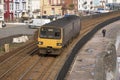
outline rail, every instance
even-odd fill
[[[25,48],[21,49],[20,50],[16,51],[17,52],[3,61],[0,64],[1,67],[0,67],[0,71],[1,73],[0,73],[0,79],[13,70],[25,60],[30,58],[26,58],[33,54],[35,51],[38,50],[38,48],[35,49],[36,46],[36,43],[34,43],[26,47],[26,46],[24,46]],[[28,55],[27,53],[29,53]],[[20,61],[18,61],[20,59]],[[27,51],[26,50],[27,50]],[[32,50],[32,51],[31,51]],[[25,51],[26,51],[26,52]]]

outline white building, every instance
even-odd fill
[[[115,1],[118,3],[120,3],[120,0]]]
[[[13,16],[17,18],[20,18],[22,14],[22,12],[28,12],[28,0],[13,0],[13,11],[14,15]]]
[[[78,0],[78,11],[82,11],[80,10],[84,11],[88,11],[89,9],[89,11],[93,10],[93,5],[94,7],[93,0]]]
[[[3,0],[0,0],[0,21],[4,21],[4,4]]]
[[[38,15],[40,11],[40,0],[13,0],[13,9],[14,17],[19,18],[22,16],[22,12],[26,12],[29,16],[30,17],[32,17],[34,15]]]
[[[29,4],[30,6],[29,5],[30,12],[30,16],[37,17],[35,16],[40,15],[40,0],[30,0]]]
[[[106,3],[107,6],[112,10],[118,10],[119,9],[120,11],[120,0],[107,0]]]
[[[116,1],[112,0],[107,0],[107,3],[114,3]]]
[[[106,0],[107,3],[120,3],[120,0]]]

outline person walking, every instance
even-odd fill
[[[106,29],[103,29],[102,32],[104,38],[106,34]]]

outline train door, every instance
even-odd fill
[[[72,33],[73,38],[72,36],[73,39],[75,33],[75,29],[74,26],[75,28],[75,23],[73,21],[72,26],[73,30],[72,28],[73,35]]]

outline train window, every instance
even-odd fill
[[[41,28],[40,35],[41,38],[45,38],[56,39],[60,39],[61,37],[61,33],[60,29],[52,28]]]
[[[52,32],[54,30],[52,29],[48,29],[48,31]]]
[[[47,35],[47,30],[45,28],[41,28],[40,33],[40,37],[46,37],[47,36],[46,33]]]
[[[60,32],[55,32],[55,38],[60,38]]]

